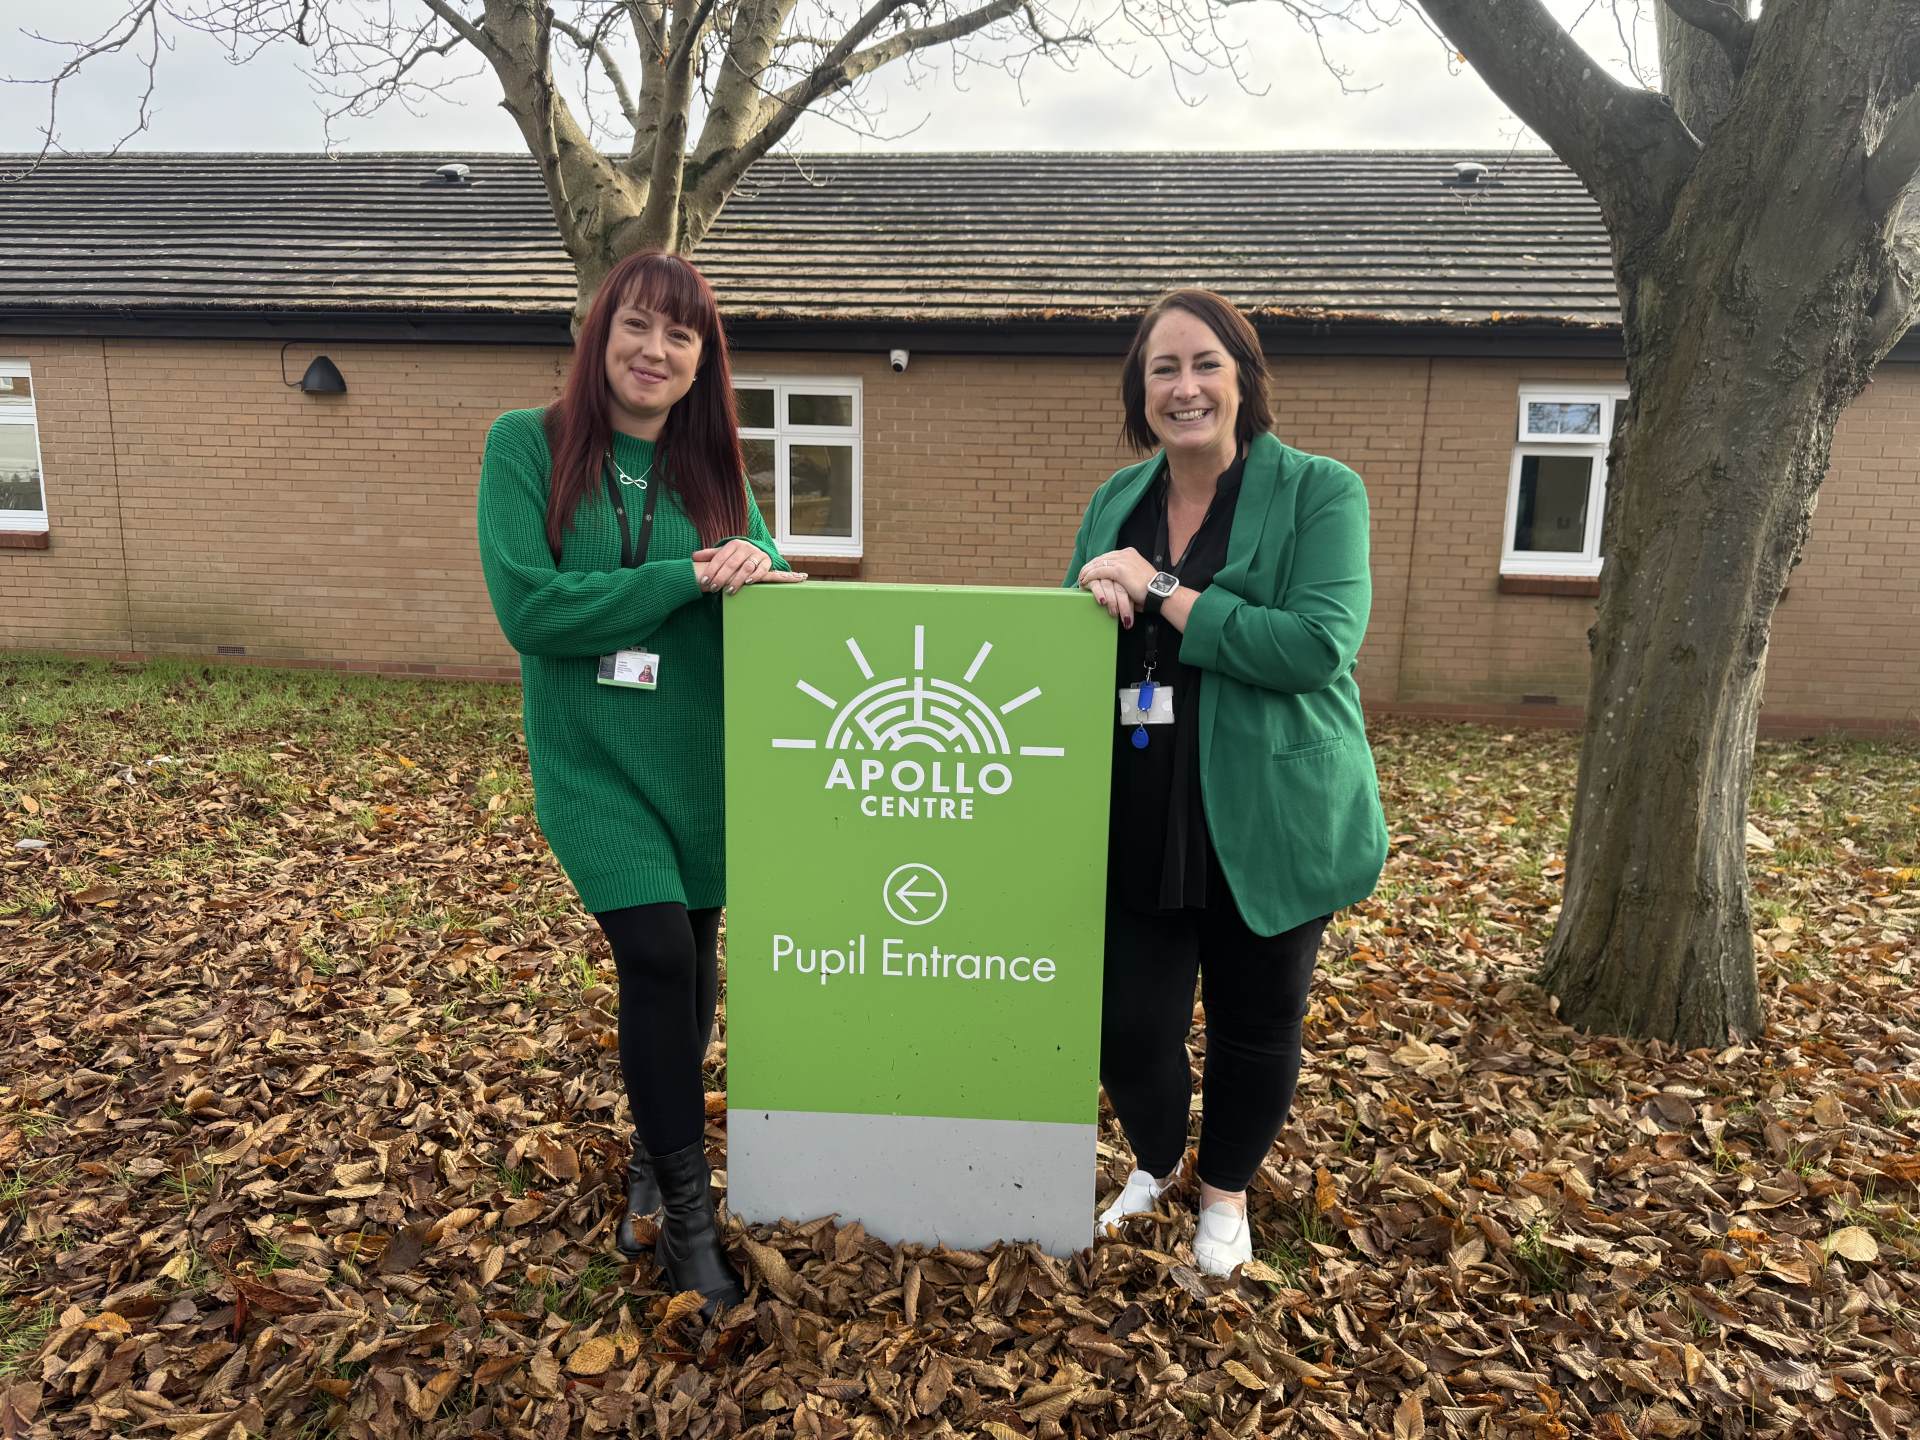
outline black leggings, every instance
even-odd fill
[[[1274,937],[1256,936],[1246,927],[1216,867],[1208,884],[1214,906],[1158,916],[1138,914],[1109,899],[1102,1021],[1101,1082],[1134,1151],[1136,1166],[1157,1177],[1171,1173],[1185,1150],[1191,1086],[1186,1039],[1191,1026],[1196,973],[1201,981],[1207,1041],[1202,1083],[1203,1110],[1197,1169],[1201,1181],[1229,1193],[1246,1189],[1287,1120],[1301,1065],[1301,1028],[1320,939],[1332,915],[1320,917]]]
[[[701,1140],[705,1125],[702,1064],[715,1022],[718,984],[717,947],[721,909],[692,910],[672,902],[617,909],[595,915],[612,948],[619,978],[619,1041],[621,1068],[633,1119],[644,1148],[652,1155],[671,1154]]]

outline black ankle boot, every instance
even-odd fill
[[[659,1187],[653,1173],[651,1162],[637,1134],[633,1141],[627,1172],[626,1206],[617,1229],[616,1246],[628,1259],[639,1259],[646,1251],[635,1236],[633,1221],[636,1216],[651,1216],[661,1208],[662,1200]]]
[[[707,1300],[702,1312],[710,1319],[742,1299],[744,1292],[718,1238],[703,1141],[697,1141],[683,1149],[651,1160],[663,1199],[664,1213],[654,1253],[675,1291],[698,1290]]]

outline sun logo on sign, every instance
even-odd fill
[[[972,689],[994,650],[992,642],[983,642],[959,682],[927,675],[925,626],[914,626],[912,673],[880,678],[854,636],[844,642],[863,684],[844,702],[804,677],[795,683],[801,692],[833,713],[824,742],[809,738],[773,739],[772,748],[886,752],[901,752],[922,749],[935,753],[995,756],[1062,757],[1063,746],[1012,746],[1003,719],[1042,695],[1042,688],[1033,686],[995,705]]]

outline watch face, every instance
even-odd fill
[[[1150,581],[1147,588],[1153,593],[1163,598],[1171,595],[1178,585],[1178,581],[1176,577],[1166,572],[1158,572]]]

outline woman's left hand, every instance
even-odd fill
[[[773,562],[759,547],[744,539],[733,539],[720,546],[698,550],[691,557],[704,590],[714,593],[735,594],[744,586],[761,580],[773,571]]]
[[[1094,581],[1104,580],[1112,583],[1123,591],[1136,611],[1144,605],[1147,584],[1157,572],[1156,567],[1135,549],[1127,548],[1096,556],[1083,566],[1076,583],[1082,588],[1090,588]]]

